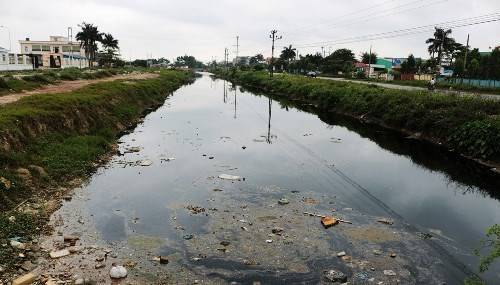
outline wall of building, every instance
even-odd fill
[[[33,68],[30,57],[26,55],[9,53],[0,53],[0,71],[21,70],[29,70]]]
[[[55,53],[72,54],[76,55],[85,56],[85,52],[78,42],[73,42],[70,44],[68,40],[62,41],[60,40],[65,38],[59,37],[51,37],[51,39],[56,39],[59,41],[30,41],[32,40],[19,41],[21,49],[21,53],[27,54],[30,53],[36,54]]]

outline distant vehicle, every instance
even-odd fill
[[[311,72],[307,72],[306,76],[308,77],[315,78],[317,77],[318,73],[313,71],[309,71]]]

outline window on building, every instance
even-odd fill
[[[62,46],[62,52],[70,52],[71,50],[71,46]]]
[[[19,54],[17,56],[17,63],[20,64],[24,64],[24,59],[23,55]]]
[[[13,54],[9,54],[9,64],[15,64],[15,55]]]
[[[72,51],[75,52],[80,52],[80,46],[76,45],[73,45],[72,47]]]
[[[6,55],[4,54],[2,54],[2,61],[5,62],[6,60]]]
[[[41,51],[41,46],[39,45],[32,45],[32,51]]]
[[[24,52],[27,53],[29,52],[28,46],[25,46],[24,48]]]
[[[49,45],[42,45],[41,50],[44,51],[49,51],[50,53],[51,50]]]

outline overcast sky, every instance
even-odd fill
[[[215,58],[222,61],[225,47],[229,47],[232,57],[235,53],[236,36],[240,35],[240,55],[252,55],[262,52],[266,57],[271,54],[269,35],[270,29],[278,29],[283,37],[277,44],[278,53],[287,44],[302,46],[306,44],[327,41],[343,41],[347,38],[385,32],[467,18],[500,12],[500,0],[302,0],[143,0],[139,1],[123,0],[30,0],[18,1],[0,0],[0,24],[10,28],[13,50],[19,52],[18,40],[28,37],[34,40],[46,40],[51,35],[67,35],[67,26],[72,26],[76,34],[78,24],[84,21],[97,25],[100,31],[112,33],[119,41],[122,55],[125,59],[146,58],[149,53],[154,57],[165,57],[171,59],[179,55],[190,54],[204,61]],[[313,47],[297,49],[300,54],[318,52],[323,45],[326,52],[340,48],[350,48],[358,55],[372,46],[379,56],[404,57],[411,53],[419,57],[428,57],[424,40],[431,36],[431,32],[406,36],[336,45],[332,43],[317,44]],[[500,44],[500,21],[490,23],[454,29],[452,37],[465,44],[468,32],[471,36],[470,45],[484,51]],[[7,29],[0,29],[0,46],[9,47]]]

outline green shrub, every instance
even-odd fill
[[[26,81],[33,82],[41,83],[43,84],[47,84],[52,82],[47,76],[40,74],[36,74],[32,75],[24,76],[22,79]]]
[[[456,128],[452,133],[449,140],[449,144],[464,154],[482,158],[489,158],[500,154],[500,124],[499,120],[486,119],[484,120],[468,122]]]
[[[82,73],[80,69],[76,68],[66,68],[68,69],[63,69],[59,74],[59,78],[63,80],[76,80],[82,77]]]
[[[7,83],[4,79],[0,77],[0,89],[9,89],[9,87]]]

